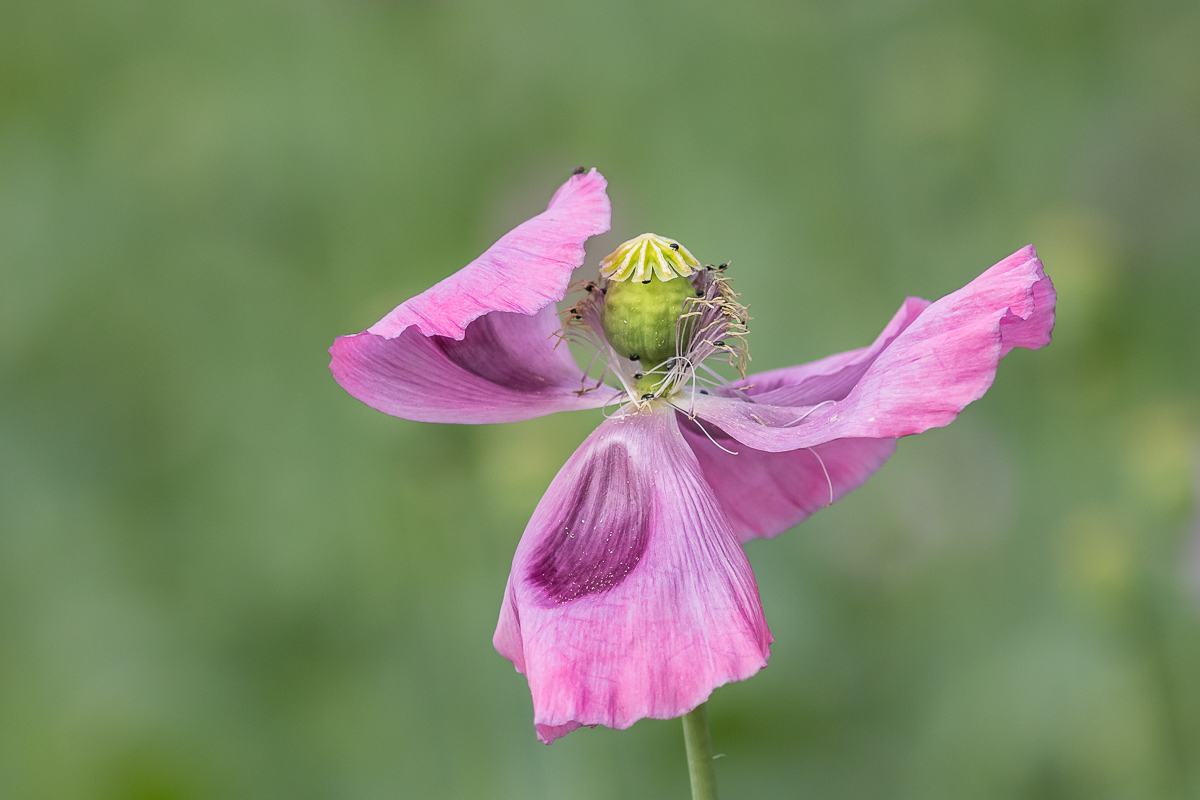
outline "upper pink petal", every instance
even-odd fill
[[[784,452],[763,452],[736,441],[714,426],[705,424],[703,431],[696,422],[680,415],[680,429],[697,458],[707,482],[712,488],[739,539],[744,542],[757,537],[771,538],[801,522],[817,510],[831,504],[862,484],[883,465],[895,450],[895,439],[839,439],[807,448]]]
[[[741,442],[763,451],[782,452],[845,438],[898,438],[950,423],[966,405],[981,397],[993,382],[1000,358],[1015,346],[1036,349],[1049,342],[1054,320],[1055,291],[1031,245],[998,263],[963,288],[929,305],[880,351],[848,393],[838,399],[835,392],[825,399],[803,398],[803,405],[794,405],[786,387],[738,399],[711,396],[696,399],[695,412]],[[775,396],[790,402],[771,403]]]
[[[583,375],[566,347],[553,335],[560,326],[552,304],[565,296],[572,271],[583,263],[585,239],[608,230],[611,212],[604,178],[594,170],[587,174],[573,176],[552,198],[548,210],[510,231],[475,261],[425,292],[406,301],[362,334],[339,337],[331,348],[331,369],[336,379],[351,395],[388,414],[421,421],[478,423],[522,420],[556,411],[600,406],[613,395],[605,387],[582,395]]]
[[[625,728],[644,717],[671,718],[687,713],[705,700],[716,686],[748,677],[766,664],[771,638],[763,617],[754,576],[737,539],[676,424],[673,411],[661,408],[614,417],[597,429],[564,466],[537,507],[517,549],[494,641],[498,651],[527,676],[533,698],[535,727],[546,743],[583,724]]]
[[[498,310],[530,315],[565,297],[573,270],[582,265],[585,257],[584,242],[590,237],[610,230],[611,204],[606,193],[607,181],[594,169],[588,173],[572,176],[553,196],[546,211],[514,228],[466,267],[405,302],[368,329],[370,333],[389,338],[414,325],[424,334],[462,339],[466,326],[479,316]]]

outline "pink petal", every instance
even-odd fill
[[[583,376],[565,344],[558,346],[553,334],[560,326],[552,304],[565,296],[572,271],[583,263],[585,239],[609,229],[611,212],[604,178],[594,170],[587,174],[574,176],[553,196],[547,211],[511,230],[475,261],[416,297],[407,300],[364,333],[338,338],[331,349],[333,376],[351,395],[388,414],[421,421],[480,423],[526,419],[561,410],[598,407],[611,397],[609,389],[580,396]]]
[[[506,312],[489,313],[470,324],[461,340],[440,336],[422,336],[414,325],[391,339],[367,333],[339,338],[332,349],[334,356],[331,367],[338,384],[369,406],[392,415],[425,422],[491,423],[524,420],[554,412],[599,407],[614,396],[614,390],[603,386],[581,395],[577,393],[584,385],[583,376],[564,343],[555,349],[547,344],[560,323],[552,305],[531,316]]]
[[[868,347],[833,355],[815,362],[751,375],[734,384],[747,387],[745,394],[755,396],[755,401],[778,405],[810,405],[826,400],[844,398],[862,377],[881,352],[887,347],[930,305],[929,301],[916,297],[909,297],[875,341]]]
[[[693,454],[684,441],[669,407],[613,417],[593,433],[560,471],[536,509],[517,549],[494,641],[497,650],[527,676],[533,699],[535,725],[539,738],[547,743],[582,724],[625,728],[642,718],[675,718],[697,707],[717,686],[749,677],[766,664],[771,638],[764,620],[753,573]]]
[[[839,439],[809,448],[777,453],[760,451],[738,442],[713,426],[705,424],[706,435],[695,422],[680,414],[680,430],[696,455],[703,472],[731,523],[735,533],[742,542],[761,537],[771,538],[803,521],[815,511],[840,499],[877,471],[895,450],[895,439]]]
[[[710,396],[696,399],[694,412],[741,442],[764,451],[783,452],[844,438],[897,438],[948,424],[971,402],[980,398],[992,384],[1000,358],[1015,346],[1037,349],[1049,342],[1054,319],[1055,290],[1030,245],[990,268],[967,286],[931,304],[880,352],[845,397],[816,402],[814,394],[801,406],[770,403],[772,391],[741,399]]]
[[[741,542],[760,537],[771,538],[801,522],[818,509],[832,503],[866,481],[895,451],[895,439],[839,439],[816,447],[776,453],[757,450],[739,442],[712,424],[700,425],[680,415],[680,427]],[[738,395],[753,397],[755,402],[777,405],[809,405],[826,400],[845,398],[875,360],[930,304],[927,300],[910,296],[871,346],[827,357],[812,363],[751,375],[735,384],[747,388]]]
[[[425,336],[440,335],[462,340],[465,327],[473,320],[492,311],[507,311],[530,315],[565,297],[572,271],[583,264],[585,239],[610,230],[611,208],[604,177],[594,169],[587,174],[573,175],[553,196],[546,211],[511,230],[472,263],[422,293],[403,303],[369,329],[370,333],[390,338],[415,325]]]

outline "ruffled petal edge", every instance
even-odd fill
[[[994,380],[1000,359],[1014,347],[1039,348],[1051,340],[1056,292],[1031,244],[1001,261],[966,286],[929,305],[882,350],[844,398],[803,406],[768,404],[762,396],[739,399],[712,396],[695,400],[694,412],[745,445],[771,452],[794,450],[844,438],[898,438],[949,424],[968,404],[982,397]]]

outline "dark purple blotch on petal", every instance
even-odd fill
[[[430,337],[437,348],[453,363],[470,373],[491,382],[517,392],[538,393],[546,390],[552,384],[543,377],[532,372],[527,364],[507,346],[507,342],[500,334],[491,315],[484,315],[471,322],[465,330],[464,338],[460,340],[438,335]]]
[[[638,564],[646,549],[650,524],[647,488],[640,483],[629,452],[623,445],[614,442],[589,462],[580,475],[569,500],[555,517],[559,525],[543,538],[534,554],[527,578],[544,591],[547,605],[567,603],[588,595],[604,593],[620,584]]]

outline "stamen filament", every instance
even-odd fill
[[[697,426],[715,446],[727,453],[733,455],[739,455],[739,452],[730,450],[718,443],[704,427],[702,423],[698,417],[685,411],[669,401],[667,401],[668,405],[687,416],[689,420]]]
[[[834,504],[834,490],[828,470],[822,458],[813,447],[808,447],[803,449],[805,449],[812,453],[817,459],[821,466],[827,481],[829,492],[829,505]]]

